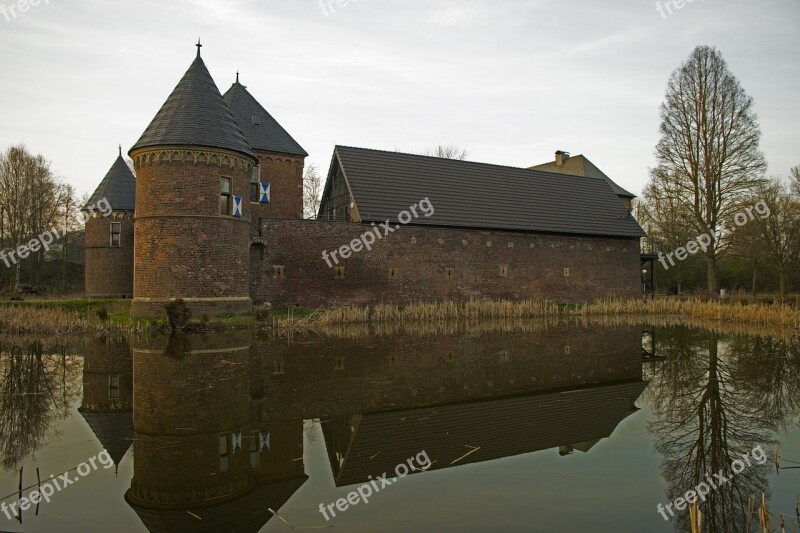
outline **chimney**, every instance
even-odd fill
[[[570,153],[559,150],[555,155],[555,159],[556,167],[561,168],[564,164],[570,157]]]

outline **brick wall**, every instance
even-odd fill
[[[244,313],[250,311],[251,303],[248,297],[250,213],[249,193],[251,170],[245,166],[214,162],[210,164],[179,161],[144,162],[144,158],[134,155],[137,171],[136,244],[133,316],[162,316],[165,302],[173,298],[186,298],[197,315],[207,312],[211,315]],[[219,215],[220,180],[223,176],[231,179],[233,194],[243,197],[243,217],[239,218]],[[213,299],[205,302],[192,302],[192,299]]]
[[[365,250],[339,262],[345,268],[344,279],[337,279],[335,268],[329,268],[322,256],[323,251],[333,251],[359,237],[371,227],[358,224],[311,221],[267,220],[262,222],[261,239],[264,244],[251,247],[251,296],[255,302],[269,302],[274,306],[366,305],[378,303],[403,304],[418,301],[493,299],[543,299],[578,303],[607,297],[636,298],[642,295],[638,239],[624,239],[515,234],[480,231],[403,227],[376,243],[370,252]],[[282,275],[276,275],[274,266],[284,267]]]
[[[252,368],[250,376],[264,376],[266,396],[261,404],[264,419],[329,418],[387,409],[400,410],[425,405],[471,401],[516,394],[528,394],[556,389],[569,389],[593,384],[641,380],[642,327],[585,328],[566,324],[543,326],[540,330],[531,332],[515,330],[510,336],[499,333],[470,333],[468,326],[462,333],[427,335],[372,336],[365,340],[340,338],[324,340],[311,352],[306,345],[275,342],[258,342],[252,347],[260,368]]]
[[[267,204],[251,204],[253,220],[257,225],[259,218],[278,218],[297,219],[303,217],[303,179],[304,157],[261,151],[255,151],[261,167],[261,181],[268,181],[271,185],[271,202]]]
[[[88,298],[130,298],[133,294],[133,212],[117,212],[111,217],[97,216],[86,221],[85,254],[85,290]],[[111,247],[111,223],[121,223],[121,232],[120,247]]]

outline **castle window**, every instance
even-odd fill
[[[109,375],[109,399],[119,399],[120,395],[119,382],[119,375]]]
[[[220,188],[219,209],[221,215],[231,215],[231,178],[220,178]]]
[[[398,277],[398,269],[396,268],[390,268],[389,271],[389,279],[397,279]]]
[[[565,278],[569,278],[570,276],[570,268],[564,268],[564,276]]]
[[[340,280],[345,279],[345,267],[335,267],[334,270],[335,279],[339,279]]]
[[[260,166],[254,166],[252,174],[250,184],[250,202],[259,203],[260,199],[260,192],[259,188],[260,176]]]
[[[219,473],[225,473],[230,472],[231,463],[229,439],[228,434],[219,436]]]
[[[446,268],[445,271],[445,275],[448,279],[452,279],[454,275],[454,269],[452,268]]]
[[[273,266],[273,279],[280,280],[284,279],[285,273],[285,267],[283,266]]]
[[[250,465],[252,469],[259,469],[260,465],[260,456],[259,454],[257,437],[256,435],[252,435],[249,440],[249,445]]]
[[[117,247],[121,246],[121,223],[116,222],[112,222],[110,226],[110,232],[111,230],[110,239],[110,243],[112,247]]]
[[[499,273],[500,277],[505,278],[508,276],[508,266],[506,265],[501,265],[499,268]]]
[[[261,123],[261,118],[258,116],[254,115],[250,118],[252,118],[252,124],[255,125],[260,125]]]

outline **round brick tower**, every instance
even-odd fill
[[[253,170],[258,161],[240,130],[203,61],[199,43],[197,57],[137,143],[129,152],[136,169],[135,267],[132,315],[136,317],[163,316],[165,304],[180,297],[189,304],[195,317],[205,314],[212,316],[248,313],[252,308],[249,290],[250,205],[248,198]]]
[[[87,298],[93,299],[112,298],[130,298],[133,294],[133,225],[135,202],[135,176],[123,159],[120,147],[120,154],[103,180],[82,210],[86,219],[85,260],[85,289]]]

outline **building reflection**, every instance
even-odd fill
[[[269,421],[260,419],[260,405],[264,398],[258,375],[251,377],[251,341],[249,335],[186,337],[182,342],[152,341],[134,343],[134,476],[126,498],[150,532],[258,531],[272,516],[268,508],[279,509],[306,480],[302,460],[302,421]]]
[[[596,443],[610,436],[621,421],[636,411],[634,403],[647,385],[642,379],[642,330],[634,327],[591,329],[562,325],[508,336],[490,333],[439,335],[425,338],[392,336],[305,344],[258,340],[247,334],[133,342],[134,474],[126,499],[150,531],[258,531],[305,483],[303,456],[303,420],[321,419],[326,448],[337,487],[362,482],[425,450],[433,461],[434,470],[550,449],[555,453],[589,452]],[[477,450],[460,460],[471,448]]]
[[[79,411],[104,449],[108,451],[117,469],[132,444],[133,398],[133,363],[129,341],[125,338],[96,338],[92,337],[84,341],[83,396]]]

